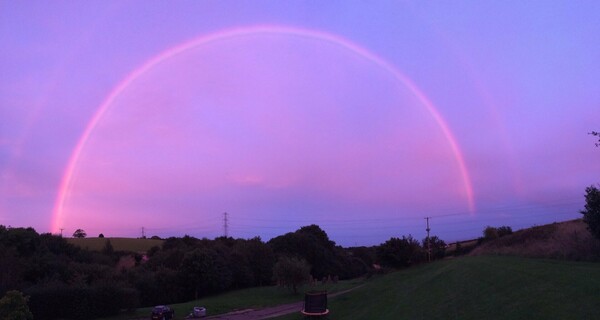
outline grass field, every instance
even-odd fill
[[[244,289],[208,297],[195,301],[185,303],[169,305],[175,310],[176,319],[182,319],[189,314],[194,306],[201,306],[206,307],[209,315],[221,314],[237,310],[250,309],[255,309],[295,302],[304,300],[303,293],[294,294],[286,288],[281,288],[272,286]],[[309,290],[326,290],[331,293],[333,293],[358,286],[365,280],[358,279],[356,280],[341,281],[335,284],[318,285],[314,287],[310,287],[306,286],[301,289]],[[137,319],[144,318],[149,318],[151,307],[137,309],[135,312],[123,314],[117,317],[107,318],[103,320]]]
[[[79,247],[94,251],[99,251],[103,249],[109,239],[115,251],[146,252],[154,246],[162,246],[163,240],[153,239],[120,238],[67,238],[66,240],[70,243]]]
[[[355,287],[355,290],[329,300],[330,319],[545,319],[596,319],[600,313],[600,263],[594,263],[493,256],[477,256],[456,258],[424,265],[365,280],[342,281],[337,284],[324,287],[305,287],[305,289],[324,289],[332,293]],[[261,287],[235,291],[186,303],[172,305],[176,311],[176,319],[183,319],[194,306],[204,306],[213,315],[238,310],[263,308],[303,300],[302,294],[294,295],[285,289],[274,287]],[[140,308],[134,312],[111,318],[111,320],[148,318],[151,308]],[[277,318],[281,320],[303,319],[299,313]]]
[[[451,259],[397,272],[371,280],[361,287],[351,292],[329,300],[330,319],[597,319],[600,314],[600,264],[494,256],[481,256]],[[302,318],[299,313],[277,318],[290,320]]]

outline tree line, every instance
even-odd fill
[[[210,239],[187,236],[166,238],[161,247],[154,247],[145,253],[115,251],[108,238],[102,251],[92,251],[76,247],[60,236],[47,233],[39,234],[32,228],[8,228],[0,225],[0,298],[13,290],[18,290],[28,297],[28,305],[35,319],[86,319],[115,315],[121,311],[140,307],[189,301],[208,295],[234,289],[283,283],[287,274],[303,281],[307,272],[312,279],[334,278],[339,279],[348,279],[374,273],[380,266],[384,268],[401,268],[424,262],[427,258],[425,240],[420,242],[409,236],[393,238],[378,246],[346,248],[337,245],[318,225],[310,225],[274,238],[267,242],[258,237],[250,239],[236,239],[229,237]],[[433,258],[443,258],[446,244],[435,236],[429,240]],[[136,265],[126,268],[119,267],[119,261],[124,257],[133,257]],[[290,272],[289,261],[301,263],[302,277]]]

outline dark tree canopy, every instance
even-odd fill
[[[585,196],[586,202],[584,210],[580,211],[583,215],[583,219],[587,224],[590,231],[595,237],[600,239],[600,191],[597,187],[592,185],[592,186],[586,188],[586,194]]]
[[[88,235],[87,234],[83,229],[78,229],[73,233],[73,237],[76,238],[84,238]]]
[[[446,243],[437,236],[431,236],[428,241],[427,237],[422,240],[422,245],[425,250],[428,250],[428,245],[431,250],[431,260],[440,259],[444,257],[446,252]]]
[[[392,237],[376,249],[377,257],[383,265],[389,266],[395,268],[407,267],[413,264],[424,261],[425,253],[418,241],[410,235],[407,237],[398,238]]]
[[[297,288],[309,280],[310,272],[310,265],[303,259],[296,258],[292,257],[282,256],[278,260],[273,269],[273,272],[280,285],[288,287],[295,293],[297,293]]]
[[[12,290],[7,292],[5,296],[0,299],[0,315],[1,319],[6,320],[32,320],[33,316],[27,304],[27,297],[23,296],[21,292],[14,290]]]
[[[600,132],[594,131],[593,131],[588,134],[598,137],[598,141],[595,143],[596,147],[600,147]]]

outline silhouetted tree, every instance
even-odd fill
[[[213,293],[225,290],[231,286],[233,279],[231,272],[227,265],[227,258],[220,252],[213,248],[198,248],[185,254],[180,266],[179,272],[186,286],[193,292],[193,296],[197,299],[201,295],[205,295],[209,293]]]
[[[483,238],[486,240],[490,240],[495,239],[499,237],[498,230],[497,228],[489,226],[487,226],[483,231]]]
[[[102,253],[106,254],[107,255],[112,255],[114,252],[114,248],[111,243],[110,239],[107,239],[104,247],[102,251]]]
[[[280,285],[290,288],[295,293],[297,293],[297,289],[303,284],[308,281],[310,274],[310,265],[303,259],[296,258],[292,257],[282,256],[278,260],[273,269],[274,276]]]
[[[413,238],[410,234],[408,237],[403,236],[401,239],[393,237],[384,243],[377,247],[377,258],[385,265],[396,268],[406,267],[416,263],[422,262],[424,260],[425,254],[418,241]]]
[[[586,194],[585,196],[586,202],[584,210],[579,211],[583,214],[583,219],[587,224],[590,231],[596,238],[600,238],[600,190],[596,187],[592,185],[592,186],[586,188]]]
[[[596,147],[600,147],[600,132],[593,131],[588,134],[593,135],[597,137],[598,137],[598,142],[595,143]]]
[[[102,234],[104,233],[100,233],[98,237],[100,238],[104,238],[105,236]]]
[[[78,229],[73,233],[73,237],[76,238],[84,238],[88,235],[87,234],[83,229]]]
[[[500,226],[502,227],[498,227],[497,230],[498,236],[501,237],[512,234],[513,232],[512,228],[509,226]]]
[[[325,232],[318,225],[310,225],[284,235],[273,238],[268,242],[277,256],[291,256],[300,257],[306,260],[311,267],[311,274],[318,278],[330,275],[341,275],[344,267],[342,263],[336,258],[340,256],[336,251],[336,243],[330,240]]]

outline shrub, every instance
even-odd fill
[[[595,237],[600,239],[600,190],[596,187],[592,185],[592,186],[586,188],[586,194],[585,196],[586,202],[584,210],[580,211],[583,215],[583,221],[587,224],[590,231]]]
[[[0,315],[2,318],[2,320],[32,320],[33,316],[31,312],[28,307],[27,302],[28,298],[24,296],[20,291],[13,290],[7,292],[5,296],[0,300]]]

